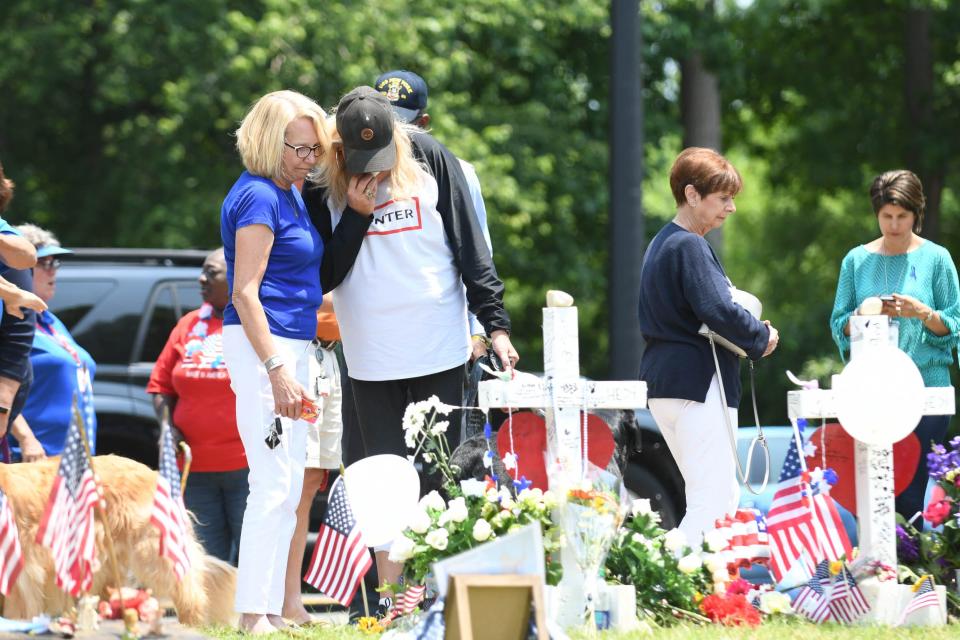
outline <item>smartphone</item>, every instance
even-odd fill
[[[896,299],[891,295],[881,295],[879,297],[882,302],[892,302]]]

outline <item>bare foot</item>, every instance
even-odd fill
[[[312,622],[312,619],[309,613],[301,603],[297,606],[285,607],[282,612],[282,617],[287,620],[291,621],[297,625],[301,625]]]
[[[262,635],[276,632],[276,628],[271,624],[266,615],[260,614],[245,614],[241,615],[240,626],[241,631],[250,635]]]
[[[280,616],[275,614],[267,614],[266,618],[275,630],[278,629],[284,629],[289,627],[285,620]]]

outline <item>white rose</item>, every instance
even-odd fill
[[[480,519],[475,522],[472,531],[472,535],[475,540],[479,542],[483,542],[489,538],[492,532],[492,529],[489,523],[485,519]]]
[[[678,562],[678,569],[685,574],[689,574],[700,569],[702,565],[702,561],[699,555],[695,554],[690,554],[681,558]]]
[[[469,514],[464,497],[459,497],[449,501],[448,508],[449,519],[456,523],[460,523],[467,519]]]
[[[727,547],[727,539],[721,531],[715,529],[704,533],[704,543],[709,551],[714,552],[718,552]]]
[[[466,497],[480,497],[484,496],[485,492],[486,483],[480,480],[471,478],[466,480],[462,480],[460,483],[461,489]]]
[[[441,402],[436,394],[425,400],[426,410],[433,409],[438,414],[443,415],[447,415],[452,411],[454,407]]]
[[[651,503],[649,499],[640,498],[632,501],[631,506],[631,512],[635,515],[646,515],[652,513]]]
[[[703,556],[703,561],[704,565],[711,574],[721,570],[726,570],[726,563],[719,555],[713,554],[708,554]]]
[[[448,537],[449,535],[446,529],[441,528],[430,531],[425,538],[425,542],[433,548],[441,551],[446,549],[448,544]]]
[[[687,546],[687,536],[680,530],[675,528],[667,532],[664,537],[664,545],[666,549],[673,553],[680,551]]]
[[[427,509],[432,509],[438,511],[444,511],[446,507],[445,503],[443,499],[435,489],[424,496],[419,503],[422,508]]]
[[[544,497],[544,494],[542,490],[538,488],[527,488],[522,490],[518,496],[518,499],[523,500],[529,500],[537,502],[542,501]]]
[[[438,436],[446,432],[446,431],[449,426],[449,421],[438,421],[431,427],[430,434],[433,436]]]
[[[485,496],[488,502],[495,503],[499,502],[500,494],[496,488],[491,488],[486,491]]]
[[[428,531],[432,524],[432,520],[429,514],[421,507],[416,509],[412,512],[408,527],[414,532],[422,535]]]
[[[413,541],[405,536],[402,535],[394,540],[389,552],[389,560],[398,563],[402,563],[411,558],[414,554],[414,549],[415,545]]]
[[[760,595],[760,610],[764,613],[768,614],[787,613],[792,613],[791,601],[788,595],[775,591],[768,591]]]

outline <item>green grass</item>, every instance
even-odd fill
[[[845,640],[886,640],[893,637],[899,640],[954,640],[960,636],[960,625],[954,624],[941,627],[920,627],[894,628],[878,626],[845,626],[834,624],[817,625],[797,620],[767,622],[758,628],[729,628],[716,625],[702,625],[685,624],[653,630],[653,634],[604,632],[599,635],[599,640],[630,640],[642,638],[653,638],[660,640],[823,640],[841,638]],[[296,637],[313,640],[352,640],[375,637],[377,634],[366,634],[353,627],[341,626],[307,631]],[[233,629],[220,627],[202,630],[206,635],[222,640],[238,640],[250,638]],[[271,640],[290,640],[291,634],[277,633],[264,638]],[[574,634],[572,640],[583,640],[585,636]]]

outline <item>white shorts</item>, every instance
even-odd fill
[[[342,384],[339,366],[333,344],[328,348],[323,348],[317,340],[310,345],[311,356],[309,360],[309,382],[308,393],[315,398],[320,414],[315,424],[308,424],[307,433],[306,468],[339,469],[342,462]]]

